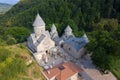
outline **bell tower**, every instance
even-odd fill
[[[39,14],[37,14],[36,18],[33,24],[35,35],[37,37],[38,37],[42,34],[45,33],[45,23],[42,18],[41,18]]]

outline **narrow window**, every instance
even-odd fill
[[[46,50],[46,53],[48,53],[48,50]]]
[[[69,52],[71,50],[69,47]]]
[[[63,48],[63,44],[61,44],[61,48]]]

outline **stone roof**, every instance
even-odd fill
[[[51,28],[51,30],[56,30],[56,27],[54,23]]]
[[[45,26],[45,22],[43,20],[40,16],[41,15],[37,14],[36,18],[33,24],[34,27],[38,27]]]
[[[38,46],[43,40],[46,36],[45,36],[43,33],[35,43],[35,46]]]
[[[65,41],[65,43],[69,44],[70,45],[76,49],[78,51],[82,48],[87,44],[84,40],[83,38],[79,38],[71,37],[71,38]]]
[[[72,31],[71,27],[68,25],[65,30],[65,32]]]
[[[69,39],[68,39],[64,42],[70,45],[76,49],[78,51],[85,46],[86,46],[86,45],[89,41],[89,40],[86,34],[85,34],[80,38],[73,37],[69,37]]]
[[[86,43],[90,42],[89,41],[89,40],[86,34],[85,34],[82,36]]]
[[[49,79],[53,78],[54,77],[58,80],[66,80],[75,74],[79,72],[81,73],[84,71],[82,69],[75,64],[71,62],[65,62],[61,64],[59,64],[57,65],[52,68],[49,69],[44,71],[45,76]],[[48,72],[49,72],[49,73],[48,74]]]
[[[50,34],[48,30],[46,32],[45,30],[45,34],[48,35],[46,36],[50,38]]]

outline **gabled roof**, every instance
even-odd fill
[[[75,51],[78,51],[82,48],[87,44],[83,38],[78,38],[72,37],[70,38],[64,42],[70,45],[75,49],[77,50]]]
[[[65,32],[72,31],[71,27],[68,25],[65,30]]]
[[[71,37],[64,42],[70,45],[76,49],[76,51],[78,51],[85,46],[86,46],[86,45],[89,41],[89,40],[86,34],[84,34],[81,38]]]
[[[81,73],[84,71],[82,69],[75,64],[71,62],[65,62],[63,63],[58,65],[54,67],[44,71],[45,77],[46,75],[48,79],[50,79],[54,77],[58,80],[66,80],[75,74],[79,72]],[[48,72],[49,72],[49,73],[48,74]]]
[[[37,14],[36,18],[33,24],[34,28],[35,27],[45,26],[45,22],[43,20],[40,16],[41,15]]]

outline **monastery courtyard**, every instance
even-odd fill
[[[74,58],[66,53],[63,49],[58,46],[56,47],[55,47],[52,49],[51,49],[50,53],[46,54],[46,57],[48,58],[41,60],[36,59],[40,66],[44,67],[45,69],[52,68],[50,67],[55,66],[63,62],[68,61],[73,61],[74,59]]]
[[[85,74],[88,74],[83,76],[89,79],[87,80],[95,80],[93,79],[100,80],[116,80],[116,78],[110,71],[108,74],[104,74],[98,70],[94,64],[93,64],[91,59],[90,54],[85,55],[80,58],[81,59],[76,59],[67,53],[61,48],[58,46],[54,48],[53,48],[49,54],[47,54],[47,58],[49,59],[45,60],[38,60],[36,59],[40,66],[41,66],[45,69],[48,69],[53,67],[54,66],[59,64],[63,62],[70,61],[76,64],[82,68],[85,72]]]

